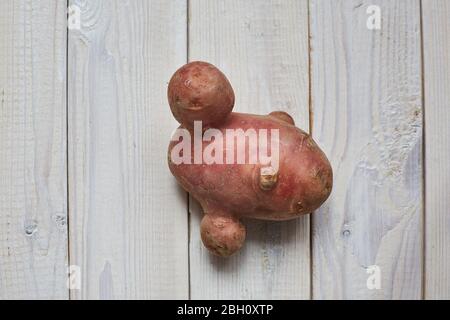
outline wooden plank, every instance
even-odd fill
[[[51,0],[36,1],[2,0],[0,4],[0,207],[0,299],[68,299],[67,278],[67,264],[66,133],[66,2]]]
[[[425,90],[425,154],[426,192],[425,196],[426,210],[426,234],[425,298],[430,299],[450,299],[450,217],[449,213],[450,201],[449,197],[450,183],[450,82],[450,2],[442,0],[436,0],[430,1],[426,0],[422,2],[423,14],[424,68]]]
[[[186,61],[187,41],[186,37],[187,13],[185,0],[125,1],[74,1],[70,3],[80,8],[81,30],[72,29],[69,35],[69,136],[70,261],[81,268],[81,290],[74,290],[71,297],[78,299],[188,298],[188,231],[187,196],[177,185],[167,167],[167,148],[172,132],[177,126],[171,115],[166,96],[167,83],[172,73]]]
[[[310,6],[311,18],[313,135],[329,156],[334,169],[334,190],[328,202],[313,216],[313,299],[421,299],[422,265],[422,122],[420,4],[417,0],[383,1],[312,0]],[[381,30],[369,29],[366,22],[376,11],[366,12],[373,4],[381,9]],[[382,287],[376,288],[377,270]]]
[[[236,96],[235,111],[265,114],[275,110],[285,110],[293,115],[298,125],[308,131],[309,126],[308,30],[308,10],[307,1],[290,0],[264,1],[260,0],[244,1],[225,1],[191,0],[189,10],[189,60],[204,60],[217,65],[229,78],[234,88]],[[193,299],[207,298],[212,299],[309,299],[310,293],[309,216],[293,221],[280,223],[255,221],[245,221],[247,228],[247,239],[244,248],[235,256],[225,259],[210,256],[202,244],[199,233],[199,227],[202,214],[198,204],[191,198],[190,245],[191,294]]]

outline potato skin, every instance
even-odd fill
[[[172,141],[169,147],[169,167],[172,173],[183,187],[201,204],[205,212],[218,208],[232,216],[276,221],[293,219],[317,209],[330,195],[332,187],[332,168],[325,155],[307,133],[286,122],[270,116],[264,116],[236,113],[232,113],[225,122],[216,128],[225,134],[226,129],[278,129],[280,133],[280,147],[279,170],[276,185],[270,190],[264,190],[259,186],[261,164],[255,164],[174,164],[171,160],[171,150],[178,142]],[[211,142],[203,142],[204,149]],[[193,160],[193,151],[191,155]]]
[[[235,99],[234,92],[231,85],[226,77],[221,71],[211,64],[200,61],[196,61],[187,64],[178,69],[172,77],[168,86],[168,99],[171,110],[176,120],[181,124],[187,127],[192,127],[194,121],[202,121],[204,126],[211,125],[223,121],[231,112],[234,106]]]
[[[281,111],[276,111],[272,112],[268,115],[274,117],[287,123],[295,126],[295,124],[294,120],[288,113]]]
[[[246,233],[244,225],[240,222],[240,218],[250,218],[279,221],[293,219],[316,210],[329,196],[332,190],[333,176],[331,165],[325,155],[308,134],[296,127],[293,118],[285,112],[276,111],[264,116],[232,112],[235,99],[233,89],[224,74],[214,66],[205,62],[197,61],[185,65],[176,71],[169,82],[168,91],[168,98],[171,110],[184,132],[188,131],[191,141],[183,151],[183,159],[190,163],[180,163],[171,157],[173,151],[181,153],[178,141],[172,138],[168,152],[169,169],[184,189],[192,195],[201,205],[205,214],[201,223],[201,237],[204,244],[213,254],[225,257],[232,255],[241,248],[245,240]],[[226,137],[229,129],[260,132],[260,129],[277,130],[278,134],[279,156],[277,170],[267,164],[263,165],[259,162],[252,163],[247,159],[258,152],[246,146],[246,160],[245,164],[231,163],[195,163],[196,149],[201,146],[205,149],[216,142],[215,138],[203,141],[202,137],[208,128],[216,130],[226,139],[214,154],[222,152],[225,160],[230,149],[238,153],[237,143],[227,148]],[[194,121],[201,121],[202,130],[198,133],[200,141],[195,141]],[[271,142],[268,142],[268,154],[272,155]]]
[[[244,226],[236,217],[225,214],[223,215],[218,215],[210,212],[205,214],[201,222],[201,237],[204,244],[213,254],[224,257],[228,257],[237,252],[242,246],[245,240],[246,235],[246,231]]]

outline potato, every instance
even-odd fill
[[[198,120],[203,121],[204,126],[210,125],[223,120],[230,114],[234,106],[235,99],[234,92],[228,80],[223,73],[214,66],[205,62],[196,61],[185,65],[176,71],[169,82],[168,95],[169,104],[176,120],[187,127],[192,126],[194,120]]]
[[[238,113],[222,113],[221,120],[214,114],[214,122],[207,114],[201,113],[192,114],[188,112],[189,108],[182,108],[183,112],[178,114],[181,125],[170,143],[168,153],[169,168],[183,188],[193,196],[201,205],[205,215],[201,224],[201,237],[206,247],[214,254],[221,256],[229,256],[238,251],[245,239],[245,229],[239,219],[246,218],[280,221],[293,219],[316,210],[330,195],[332,188],[332,168],[326,156],[308,134],[296,127],[291,116],[284,112],[277,111],[267,115],[257,115]],[[212,79],[210,64],[197,64],[198,78],[208,79],[204,87],[209,87],[209,80],[215,88],[217,83],[223,81],[222,74],[215,72]],[[220,109],[219,99],[223,99],[224,95],[214,93],[218,100],[216,104],[206,91],[205,95],[209,97],[201,100],[198,91],[191,94],[201,101],[209,101],[207,109]],[[182,93],[170,86],[175,83],[171,81],[169,88],[170,95],[182,97],[183,104],[194,100],[185,89]],[[198,127],[199,123],[192,125],[193,120],[206,120],[208,128]],[[203,68],[208,75],[202,74]],[[263,152],[265,145],[267,150]]]
[[[227,214],[223,215],[219,215],[210,212],[205,214],[201,222],[201,237],[204,244],[210,251],[219,256],[229,256],[240,249],[245,240],[246,232],[245,228],[241,222],[235,217]]]

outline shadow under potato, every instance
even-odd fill
[[[236,272],[234,267],[238,262],[240,264],[247,260],[261,260],[262,265],[261,268],[267,272],[271,272],[272,267],[274,268],[277,263],[282,261],[285,253],[290,252],[290,248],[295,247],[309,247],[309,243],[300,242],[305,238],[303,233],[308,232],[306,226],[309,225],[309,215],[303,216],[297,219],[277,222],[253,219],[243,219],[242,221],[246,227],[247,233],[246,241],[242,249],[231,256],[226,258],[212,254],[203,245],[200,236],[200,222],[204,214],[199,203],[191,196],[189,196],[190,226],[190,251],[201,249],[200,255],[205,256],[210,263],[219,272]]]

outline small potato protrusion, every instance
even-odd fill
[[[259,184],[261,189],[265,191],[272,190],[275,186],[277,182],[278,178],[278,175],[273,168],[269,167],[263,167],[261,168],[260,169],[260,179]]]
[[[236,218],[230,215],[224,216],[218,216],[209,214],[205,214],[201,222],[201,237],[204,244],[213,254],[224,257],[230,256],[239,250],[242,246],[245,240],[246,232],[244,225]]]
[[[234,106],[235,98],[233,88],[224,74],[217,68],[213,65],[205,62],[197,61],[186,64],[176,71],[170,80],[168,87],[168,99],[171,110],[176,120],[181,124],[187,127],[193,127],[194,121],[202,121],[202,126],[216,125],[225,121],[226,117],[230,114]]]
[[[287,123],[293,125],[295,125],[295,122],[293,118],[287,113],[283,111],[273,111],[275,112],[271,112],[269,115]]]

